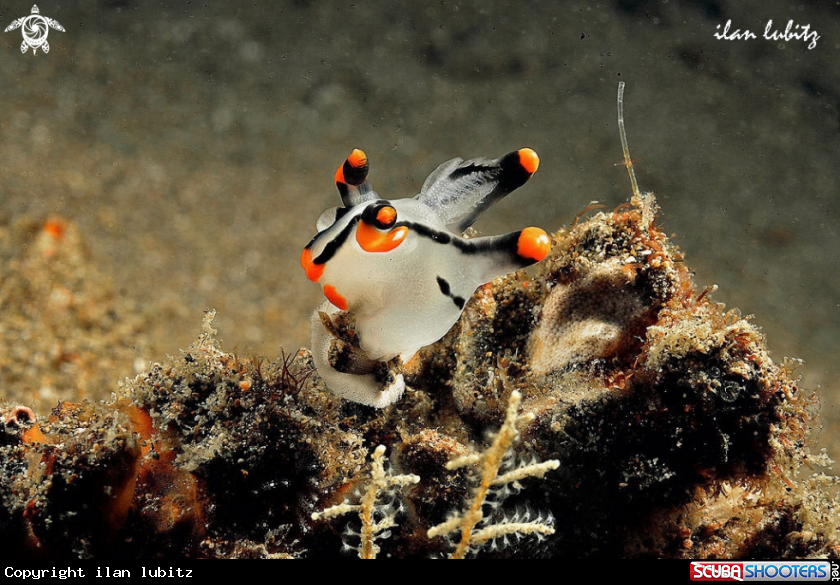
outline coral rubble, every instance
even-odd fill
[[[0,530],[8,551],[27,556],[76,557],[118,556],[271,557],[320,557],[340,555],[349,516],[324,511],[362,511],[372,476],[389,492],[388,477],[399,478],[402,516],[380,511],[369,497],[369,528],[388,526],[391,537],[376,544],[380,556],[412,557],[449,554],[452,548],[433,528],[459,516],[470,499],[478,453],[493,441],[487,434],[509,427],[509,405],[521,399],[518,440],[509,447],[518,460],[558,461],[557,467],[529,480],[503,504],[521,519],[544,513],[554,518],[553,535],[480,551],[479,556],[527,557],[640,556],[709,558],[838,556],[836,479],[818,472],[809,477],[801,471],[827,461],[809,453],[808,442],[816,411],[815,399],[800,388],[789,364],[774,363],[758,328],[738,313],[713,302],[708,290],[698,292],[679,252],[656,225],[654,197],[644,194],[611,213],[601,213],[553,236],[553,253],[532,271],[506,276],[480,288],[449,335],[405,365],[406,395],[384,411],[345,401],[330,394],[314,370],[308,350],[270,360],[223,351],[207,314],[199,339],[187,349],[121,384],[108,403],[60,403],[48,416],[8,401],[0,406],[5,425],[0,440]]]

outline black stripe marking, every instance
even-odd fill
[[[437,243],[444,244],[454,243],[457,247],[461,240],[452,238],[450,234],[436,230],[435,229],[422,224],[418,224],[411,222],[401,222],[396,225],[398,226],[403,225],[407,226],[421,236],[429,238]]]
[[[472,163],[467,165],[456,167],[449,175],[451,178],[456,179],[472,174],[486,174],[492,177],[500,172],[500,167],[493,165],[490,166],[482,164]]]
[[[514,232],[488,240],[465,240],[461,238],[453,237],[448,234],[425,225],[408,222],[398,222],[396,226],[406,225],[419,235],[425,237],[442,244],[452,244],[462,253],[466,255],[481,254],[490,252],[507,253],[514,262],[523,267],[536,263],[531,259],[521,257],[518,253],[518,244],[521,231]]]
[[[316,264],[324,264],[332,258],[349,237],[350,233],[360,219],[360,214],[359,216],[353,217],[345,228],[332,240],[326,244],[323,251],[312,262]]]
[[[436,279],[440,289],[443,295],[448,296],[450,295],[450,286],[448,282],[439,275]]]
[[[529,266],[536,262],[531,259],[521,257],[518,253],[518,242],[521,230],[490,240],[478,241],[462,239],[419,223],[407,221],[396,223],[392,229],[405,226],[418,235],[429,239],[440,244],[452,244],[461,252],[466,255],[479,254],[491,252],[502,253],[507,253],[514,262],[522,267]],[[314,264],[324,264],[330,260],[347,240],[352,230],[361,219],[361,214],[351,219],[347,226],[331,241],[325,245],[324,250],[314,260]],[[311,247],[317,238],[317,235],[307,246]]]
[[[333,225],[341,219],[351,208],[345,207],[340,207],[335,210],[337,211],[336,212],[335,219],[332,225]]]
[[[441,291],[445,296],[450,297],[454,304],[461,310],[465,307],[465,299],[459,296],[451,294],[451,288],[449,284],[446,280],[439,276],[437,276],[436,279],[438,284]]]

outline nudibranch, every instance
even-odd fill
[[[487,208],[522,185],[536,172],[540,159],[531,148],[522,148],[494,160],[483,158],[467,160],[456,158],[440,165],[425,181],[419,194],[409,199],[382,200],[367,180],[369,167],[366,155],[356,148],[337,170],[334,178],[344,206],[327,209],[317,221],[317,234],[303,250],[300,261],[309,279],[320,284],[327,299],[312,316],[312,351],[318,373],[333,392],[349,400],[382,408],[399,399],[406,387],[400,368],[422,347],[440,340],[456,322],[477,287],[498,277],[543,260],[550,250],[550,239],[544,230],[532,227],[502,235],[466,239],[462,235]]]

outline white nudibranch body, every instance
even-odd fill
[[[388,376],[357,364],[386,362],[398,357],[405,363],[422,347],[435,342],[444,336],[460,316],[465,305],[477,288],[490,280],[542,260],[550,251],[550,239],[542,229],[532,227],[502,235],[467,239],[460,235],[491,205],[526,182],[538,168],[539,160],[534,150],[523,148],[496,159],[453,159],[439,166],[427,179],[416,197],[390,201],[381,199],[366,180],[369,168],[365,153],[355,149],[334,176],[344,207],[327,209],[317,221],[318,233],[303,250],[300,261],[310,280],[320,283],[327,300],[312,316],[312,349],[317,370],[331,390],[346,399],[382,408],[399,399],[406,387],[401,373]],[[322,313],[331,316],[341,311],[350,311],[355,319],[355,338],[364,358],[352,360],[353,366],[335,361],[337,337]]]

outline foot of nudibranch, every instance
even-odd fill
[[[342,334],[341,328],[335,326],[333,316],[346,314],[327,301],[313,313],[311,320],[311,338],[313,357],[318,373],[332,392],[346,399],[379,408],[383,408],[400,399],[405,389],[404,377],[401,371],[402,360],[398,357],[386,362],[371,360],[355,342]]]

